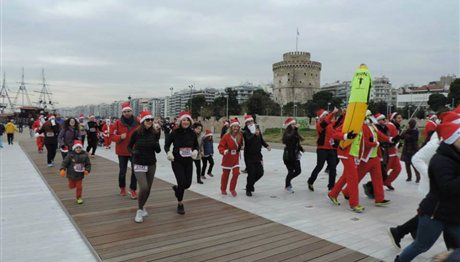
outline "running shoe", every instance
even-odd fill
[[[227,195],[227,192],[225,190],[221,190],[221,194],[223,195]]]
[[[137,192],[134,190],[129,190],[129,192],[131,199],[137,199]]]
[[[375,206],[380,207],[384,207],[390,204],[391,201],[389,200],[384,200],[380,202],[376,202],[375,205]]]
[[[83,204],[83,200],[80,196],[80,198],[77,198],[76,202],[78,203],[76,204]]]
[[[313,192],[314,192],[314,189],[313,184],[308,183],[308,189]]]
[[[184,205],[182,204],[178,204],[177,209],[177,213],[182,215],[185,214]]]
[[[358,206],[351,207],[351,210],[357,213],[361,213],[366,209],[362,206],[360,205],[356,205]]]
[[[125,187],[121,187],[120,190],[120,196],[126,196],[127,194]]]
[[[144,217],[148,216],[148,213],[145,207],[142,209],[142,216]]]
[[[333,205],[339,206],[340,204],[340,203],[337,198],[333,197],[328,194],[328,198],[331,202]]]
[[[136,215],[134,219],[136,223],[142,223],[143,221],[143,210],[139,209],[138,209],[136,213]]]
[[[208,176],[213,177],[214,177],[214,175],[210,173],[209,172]]]
[[[293,186],[289,186],[284,189],[287,191],[287,192],[292,194],[295,193],[292,187]]]
[[[400,238],[399,233],[396,227],[390,227],[387,231],[391,241],[394,246],[399,249],[401,248],[400,242],[401,240],[401,236]]]

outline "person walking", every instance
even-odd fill
[[[230,121],[226,120],[224,120],[223,125],[221,131],[220,138],[222,139],[225,134],[228,133],[228,129],[229,127]]]
[[[67,156],[68,152],[72,149],[74,141],[77,140],[81,142],[79,135],[79,125],[76,119],[72,117],[70,117],[64,122],[64,126],[61,130],[58,137],[59,146],[63,160]]]
[[[203,146],[202,169],[201,174],[201,178],[204,180],[208,161],[209,163],[209,167],[207,173],[208,176],[213,177],[212,171],[214,164],[213,154],[214,154],[213,134],[211,130],[207,129],[204,136],[202,140]]]
[[[289,117],[285,120],[285,124],[286,128],[283,134],[282,141],[285,146],[283,154],[283,161],[288,171],[288,173],[285,179],[285,190],[290,193],[294,193],[294,191],[291,183],[292,179],[298,176],[301,172],[301,167],[300,158],[304,150],[300,143],[303,139],[300,135],[298,131],[299,126],[294,119]]]
[[[232,119],[230,123],[228,132],[223,136],[219,143],[218,148],[219,152],[222,156],[222,161],[221,165],[223,170],[223,173],[221,179],[221,194],[227,195],[227,189],[230,172],[232,172],[232,176],[229,189],[233,197],[237,197],[236,186],[238,177],[240,173],[240,167],[239,162],[240,152],[243,146],[243,138],[240,129],[240,122],[236,119]]]
[[[5,126],[5,132],[7,135],[8,146],[9,145],[13,145],[14,141],[14,136],[15,132],[18,132],[18,128],[16,126],[12,121],[13,120],[8,120],[7,124]]]
[[[418,143],[419,136],[419,132],[416,126],[416,119],[410,119],[408,128],[403,132],[401,136],[404,140],[403,151],[402,149],[401,159],[405,164],[407,175],[406,181],[412,181],[412,173],[411,169],[412,165],[412,156],[417,152],[419,148]],[[419,183],[420,179],[420,175],[418,171],[414,168],[415,173],[416,177],[416,183]]]
[[[112,141],[110,137],[112,127],[111,129],[111,125],[112,126],[110,119],[106,119],[105,122],[102,127],[101,130],[103,137],[104,142],[103,144],[105,149],[110,149]]]
[[[80,114],[79,119],[79,136],[81,139],[81,140],[83,147],[85,143],[85,139],[87,134],[85,126],[85,118],[84,114]]]
[[[45,120],[43,115],[40,115],[34,122],[32,126],[36,138],[36,142],[38,153],[42,153],[43,152],[44,140],[44,134],[39,134],[38,132]]]
[[[192,129],[195,133],[197,137],[198,147],[198,153],[197,157],[193,160],[196,168],[197,183],[199,184],[203,184],[202,179],[206,178],[201,176],[201,161],[203,153],[203,142],[202,129],[203,127],[201,123],[197,122],[196,122],[192,125]]]
[[[72,149],[66,156],[63,161],[61,165],[60,172],[61,177],[67,176],[68,180],[68,185],[69,189],[76,189],[76,204],[83,204],[82,194],[83,188],[82,182],[84,177],[89,175],[91,170],[91,163],[87,153],[83,150],[83,146],[81,141],[77,140],[72,143],[73,144]]]
[[[401,171],[401,166],[400,159],[398,155],[398,150],[400,146],[400,142],[394,143],[389,145],[388,150],[388,158],[387,169],[386,169],[388,176],[384,181],[384,185],[391,191],[395,190],[392,184],[396,179],[399,175]],[[388,118],[389,122],[387,124],[388,132],[390,137],[396,137],[401,135],[401,129],[400,125],[402,121],[402,115],[396,112],[392,112]]]
[[[333,147],[336,141],[333,138],[334,128],[333,128],[335,121],[333,121],[334,114],[335,114],[339,111],[335,107],[331,114],[323,109],[321,109],[317,112],[318,120],[316,124],[317,140],[317,150],[316,148],[317,160],[316,165],[309,178],[307,182],[310,191],[314,191],[313,185],[316,180],[319,173],[322,169],[326,161],[328,168],[329,181],[327,186],[329,191],[334,187],[336,178],[336,159],[337,161],[336,151]]]
[[[44,140],[44,144],[47,150],[47,163],[48,167],[53,167],[54,165],[54,161],[56,153],[58,146],[58,138],[60,131],[60,127],[59,123],[56,122],[55,117],[56,116],[51,115],[49,116],[48,117],[48,121],[43,124],[39,131],[40,134],[44,134],[45,136]]]
[[[3,148],[3,135],[5,131],[5,127],[3,123],[1,121],[0,123],[0,148]]]
[[[119,174],[118,178],[120,191],[120,196],[127,196],[126,187],[126,177],[128,162],[131,162],[131,176],[129,189],[128,193],[132,199],[137,199],[137,182],[136,177],[134,174],[134,166],[132,162],[132,155],[128,150],[128,146],[131,136],[139,125],[139,122],[133,115],[132,109],[129,102],[122,104],[122,115],[120,119],[115,122],[111,128],[111,132],[110,137],[112,141],[116,143],[116,153],[118,157],[119,165]]]
[[[429,163],[428,171],[430,182],[430,189],[428,194],[421,202],[418,209],[419,214],[417,232],[414,242],[404,249],[400,255],[394,260],[403,262],[411,261],[420,254],[430,249],[438,238],[441,232],[447,232],[457,246],[460,242],[460,210],[457,205],[460,201],[459,187],[460,189],[460,124],[452,123],[444,123],[437,126],[437,131],[439,136],[442,141]]]
[[[185,214],[185,210],[183,200],[185,190],[189,188],[192,182],[193,170],[193,161],[198,155],[198,143],[195,132],[191,129],[192,119],[190,112],[180,112],[178,120],[178,126],[174,129],[172,131],[165,142],[164,149],[167,154],[167,158],[170,162],[178,185],[173,185],[172,188],[176,197],[178,202],[177,211],[178,214]],[[173,149],[171,150],[171,145],[173,145]]]
[[[429,114],[427,118],[427,122],[426,122],[424,131],[423,132],[423,144],[425,144],[429,142],[431,136],[436,130],[436,128],[438,124],[438,119],[436,114]]]
[[[245,122],[245,127],[243,128],[244,148],[244,159],[247,171],[246,195],[250,198],[255,190],[254,185],[264,174],[263,161],[263,157],[261,151],[263,146],[269,151],[271,151],[271,147],[264,140],[259,128],[256,125],[252,116],[250,115],[246,115],[244,120]]]
[[[86,134],[87,132],[88,144],[86,150],[89,154],[90,150],[92,150],[91,155],[91,157],[94,157],[98,144],[98,137],[99,127],[96,121],[95,115],[91,115],[88,121],[85,126]]]
[[[156,169],[156,154],[161,153],[161,148],[159,144],[159,139],[160,133],[158,129],[154,128],[154,119],[151,113],[146,111],[140,113],[140,124],[132,135],[128,146],[128,150],[132,155],[132,161],[134,165],[134,173],[139,184],[138,207],[134,220],[138,223],[142,223],[144,218],[148,215],[145,205],[149,197]]]

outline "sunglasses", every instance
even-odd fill
[[[146,119],[143,121],[150,122],[154,121],[154,119]]]
[[[133,111],[129,110],[125,110],[125,111],[122,112],[124,113],[131,113]]]

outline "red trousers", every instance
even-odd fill
[[[240,173],[239,167],[236,167],[232,169],[233,173],[230,183],[230,188],[229,186],[230,191],[235,191],[236,186],[238,177]],[[223,169],[223,173],[221,179],[221,191],[226,191],[229,177],[231,169]]]
[[[36,143],[38,150],[39,151],[43,151],[44,141],[44,137],[40,136],[39,136],[37,137],[36,138]]]
[[[354,207],[359,205],[358,177],[358,173],[354,158],[354,157],[348,155],[348,159],[341,159],[344,167],[343,175],[339,179],[328,195],[332,197],[337,198],[340,193],[345,185],[346,183],[348,189],[349,203],[350,207]]]
[[[398,177],[401,171],[401,167],[400,160],[398,156],[391,156],[388,161],[387,168],[387,173],[391,168],[391,172],[390,172],[388,177],[387,178],[384,182],[385,185],[390,186],[391,186],[392,182]]]
[[[104,137],[104,146],[106,147],[110,147],[111,145],[111,139],[108,137]]]
[[[79,198],[82,196],[82,183],[83,179],[76,180],[69,178],[68,179],[68,186],[71,190],[72,189],[76,188],[76,197]]]
[[[383,180],[381,170],[380,158],[376,157],[374,158],[370,158],[367,162],[361,161],[358,167],[358,184],[364,177],[368,173],[370,173],[374,192],[375,202],[382,202],[384,199]],[[348,195],[348,185],[343,191],[345,195]]]

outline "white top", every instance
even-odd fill
[[[424,195],[428,193],[430,188],[429,183],[428,170],[428,166],[431,159],[435,153],[440,143],[438,136],[436,132],[434,132],[431,137],[429,142],[418,151],[412,158],[412,163],[414,167],[418,170],[421,175],[420,183],[419,184],[418,191]]]

